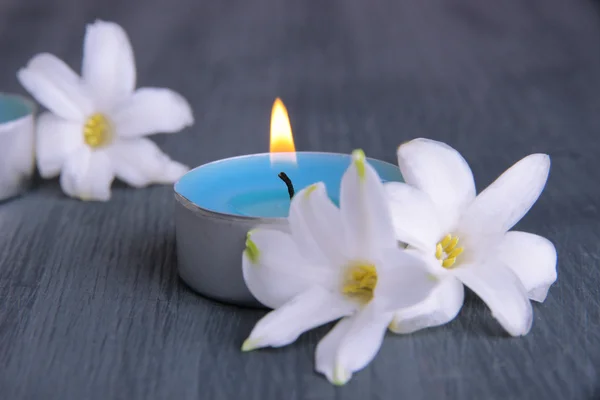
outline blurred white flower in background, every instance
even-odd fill
[[[189,168],[172,160],[162,152],[154,142],[143,137],[155,133],[173,133],[194,123],[191,107],[181,95],[168,89],[158,88],[141,88],[135,91],[136,73],[133,53],[127,34],[119,25],[109,22],[97,21],[87,27],[85,38],[81,77],[55,56],[45,53],[34,56],[25,68],[18,72],[19,81],[38,101],[50,111],[40,115],[37,125],[37,164],[43,178],[50,178],[60,175],[60,184],[65,194],[84,200],[109,200],[111,193],[110,188],[115,176],[134,187],[142,187],[154,183],[171,183],[177,181]]]

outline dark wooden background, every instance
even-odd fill
[[[546,236],[556,244],[559,256],[559,279],[543,305],[535,305],[534,328],[526,338],[507,338],[480,301],[470,294],[459,318],[446,326],[407,336],[388,335],[376,360],[340,390],[312,371],[315,345],[329,327],[312,331],[287,348],[242,354],[239,346],[263,312],[219,304],[196,295],[178,279],[174,248],[173,195],[171,186],[134,190],[117,183],[110,203],[85,203],[64,197],[56,181],[39,181],[28,194],[0,205],[0,398],[5,399],[471,399],[600,399],[600,211],[600,9],[597,2],[582,0],[373,0],[289,1],[110,0],[0,0],[0,90],[23,92],[14,75],[36,52],[51,51],[79,69],[85,24],[99,18],[117,21],[129,32],[137,57],[139,84],[174,88],[188,98],[195,112],[196,126],[177,135],[154,137],[171,156],[192,166],[221,158],[267,150],[270,106],[277,95],[288,105],[299,149],[345,152],[360,147],[370,156],[394,162],[396,145],[419,135],[443,140],[460,150],[471,164],[480,190],[514,162],[533,151],[550,153],[553,165],[546,191],[518,228]]]

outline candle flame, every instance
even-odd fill
[[[271,163],[278,161],[296,163],[295,147],[289,118],[287,110],[280,98],[275,99],[272,109],[270,129],[270,155]]]

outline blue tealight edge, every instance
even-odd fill
[[[14,94],[0,93],[0,124],[10,122],[27,116],[35,112],[35,106],[33,102],[22,96]]]
[[[291,179],[297,192],[315,182],[323,182],[331,199],[339,206],[339,192],[341,179],[351,161],[351,155],[332,153],[300,152],[296,154],[298,164],[278,163],[272,166],[268,153],[236,157],[209,163],[196,168],[184,175],[175,185],[175,191],[199,208],[218,213],[265,217],[283,216],[288,214],[275,208],[289,207],[289,198],[285,184],[277,176],[279,172],[285,172]],[[383,182],[395,181],[404,182],[398,166],[382,161],[368,158],[367,162],[376,170]],[[273,202],[272,214],[266,215],[262,212],[252,215],[252,203],[257,201],[265,203]]]

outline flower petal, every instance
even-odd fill
[[[463,157],[454,149],[446,144],[433,140],[418,138],[401,145],[398,149],[398,163],[403,176],[406,182],[428,194],[438,210],[441,221],[441,229],[445,232],[450,232],[457,221],[462,211],[475,197],[475,186],[471,170]]]
[[[279,308],[269,313],[258,322],[242,346],[242,351],[248,351],[263,347],[282,347],[293,342],[304,332],[349,314],[353,313],[353,305],[339,296],[335,296],[331,291],[315,286],[296,296]]]
[[[118,135],[122,137],[131,137],[144,136],[157,133],[173,133],[193,124],[194,120],[190,105],[184,97],[172,90],[159,88],[141,88],[134,92],[133,96],[112,113]]]
[[[337,276],[334,271],[309,262],[303,256],[289,234],[274,229],[258,228],[249,232],[243,257],[243,274],[245,282],[250,291],[256,299],[266,306],[272,308],[278,308],[295,296],[316,285],[332,289],[337,283]]]
[[[522,159],[506,171],[487,188],[479,194],[473,203],[467,209],[461,220],[459,230],[471,237],[481,237],[493,234],[503,234],[513,227],[529,210],[539,197],[547,181],[550,165],[550,159],[548,155],[542,154],[533,154]]]
[[[166,184],[175,182],[189,170],[186,166],[170,159],[167,155],[163,153],[157,145],[149,139],[143,138],[136,138],[134,139],[118,140],[111,146],[107,150],[113,164],[115,173],[117,177],[132,186],[138,188],[146,186],[153,183]]]
[[[340,211],[329,198],[323,183],[319,182],[308,187],[297,193],[292,200],[288,219],[291,232],[295,242],[298,246],[300,253],[306,258],[321,266],[330,267],[338,267],[344,263],[345,246],[342,219]]]
[[[411,333],[425,328],[437,326],[445,324],[454,319],[458,314],[464,302],[464,288],[462,282],[455,278],[450,276],[440,281],[425,300],[413,306],[397,310],[394,314],[394,317],[388,328],[395,333],[404,334]]]
[[[315,357],[316,371],[325,375],[329,381],[336,385],[343,385],[349,381],[353,373],[362,369],[373,359],[379,350],[385,334],[386,328],[392,317],[392,313],[381,313],[376,311],[374,305],[370,304],[353,316],[341,320],[318,344]]]
[[[89,24],[86,29],[82,67],[82,76],[95,95],[97,101],[103,112],[109,112],[112,106],[131,95],[135,87],[136,75],[135,62],[130,42],[126,32],[116,23],[97,20],[93,24]]]
[[[324,374],[331,383],[342,385],[346,383],[351,378],[351,374],[346,373],[347,369],[338,367],[337,354],[344,337],[350,330],[355,316],[341,319],[334,327],[317,345],[315,356],[315,370],[320,373]]]
[[[462,265],[453,270],[455,276],[478,295],[489,307],[493,315],[508,333],[513,336],[521,336],[526,334],[530,331],[533,320],[533,311],[525,289],[519,279],[512,270],[499,261],[495,260],[484,264],[476,265]]]
[[[19,81],[25,88],[40,103],[55,114],[65,119],[82,122],[86,116],[92,112],[94,106],[90,97],[80,79],[65,63],[53,55],[46,53],[42,53],[33,57],[25,68],[20,69],[17,74]]]
[[[530,299],[540,302],[544,301],[550,287],[557,279],[557,272],[556,268],[557,256],[555,247],[550,241],[543,237],[534,234],[516,231],[511,231],[506,234],[498,250],[497,256],[518,276],[528,293]]]
[[[46,112],[39,116],[37,123],[36,146],[36,155],[38,168],[42,177],[47,178],[51,178],[59,175],[67,156],[81,147],[83,147],[83,137],[81,124],[60,118],[49,112]]]
[[[84,200],[95,200],[106,201],[110,199],[111,193],[110,189],[114,176],[112,167],[109,159],[107,155],[104,151],[92,151],[87,146],[83,146],[68,156],[62,170],[60,178],[60,183],[63,190],[67,195]]]
[[[384,187],[388,197],[390,211],[397,239],[402,242],[426,252],[434,253],[436,244],[445,232],[441,231],[437,210],[430,198],[426,193],[416,188],[404,183],[391,182],[385,184]]]
[[[419,256],[412,252],[403,250],[398,248],[384,250],[381,261],[376,265],[378,277],[374,295],[380,307],[387,311],[394,311],[400,308],[409,307],[417,304],[426,299],[434,288],[438,285],[439,279],[434,273],[423,257]],[[437,268],[439,269],[439,263],[435,263]]]
[[[395,248],[397,244],[383,185],[377,173],[366,160],[363,151],[357,150],[352,153],[352,162],[342,179],[340,193],[340,206],[347,243],[348,255],[352,258],[361,258],[369,260],[377,257],[381,249]]]

